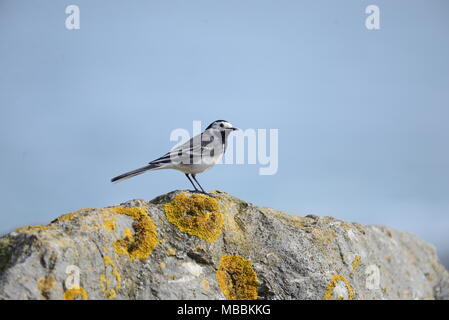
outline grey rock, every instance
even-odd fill
[[[306,217],[292,216],[277,210],[255,206],[219,191],[212,192],[215,198],[195,195],[187,191],[174,191],[150,201],[132,200],[115,207],[99,209],[85,209],[62,216],[46,226],[31,226],[19,229],[0,238],[0,299],[231,299],[235,298],[282,299],[449,299],[449,274],[439,261],[434,248],[412,235],[381,226],[365,226],[332,218],[312,215]],[[185,195],[184,200],[188,207],[181,218],[183,222],[193,221],[189,231],[168,221],[167,203],[180,212],[184,209],[172,200],[181,194]],[[141,208],[140,212],[151,219],[133,216],[132,210],[118,208]],[[197,214],[192,208],[199,208],[203,220],[193,220]],[[218,211],[207,207],[213,203],[218,204]],[[191,196],[199,200],[193,204]]]

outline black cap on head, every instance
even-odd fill
[[[212,128],[214,124],[216,124],[222,122],[227,122],[228,124],[228,121],[224,120],[217,120],[213,122],[206,128],[206,130]]]

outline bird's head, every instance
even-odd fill
[[[237,128],[233,127],[233,126],[230,122],[223,120],[217,120],[213,122],[205,129],[207,130],[211,129],[215,129],[221,131],[223,131],[229,133],[235,130],[239,130]]]

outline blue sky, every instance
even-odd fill
[[[448,2],[444,0],[417,1],[407,0],[288,1],[284,0],[202,1],[59,1],[1,0],[0,5],[0,191],[0,234],[22,225],[47,223],[60,214],[84,207],[99,207],[116,204],[134,198],[150,199],[172,190],[190,188],[187,180],[180,172],[164,171],[149,173],[118,184],[110,184],[110,177],[143,165],[166,152],[173,144],[169,139],[172,130],[178,128],[191,129],[193,120],[201,120],[204,126],[215,119],[227,119],[240,128],[279,129],[279,170],[275,176],[259,176],[257,165],[220,165],[198,177],[205,189],[219,189],[258,205],[273,207],[297,215],[328,215],[365,224],[379,224],[410,232],[436,245],[441,257],[449,262],[449,153],[447,143],[449,136],[449,39]],[[381,17],[381,30],[370,31],[365,28],[365,7],[370,4],[379,5]],[[73,3],[81,9],[81,30],[65,29],[65,7]]]

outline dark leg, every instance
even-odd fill
[[[193,186],[196,192],[197,191],[198,192],[199,191],[189,176],[189,174],[185,173],[187,174],[185,174],[187,178],[188,178],[190,182]]]
[[[198,181],[197,182],[196,175],[194,174],[192,174],[192,176],[194,180],[198,185],[204,194],[207,194],[202,187]]]

